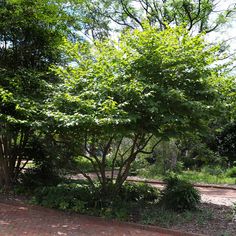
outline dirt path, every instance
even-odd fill
[[[191,234],[172,232],[167,230],[148,227],[144,228],[134,225],[126,223],[121,223],[116,221],[101,219],[95,217],[83,216],[76,214],[71,214],[55,210],[13,202],[0,202],[0,236],[55,236],[53,235],[62,236],[133,236],[180,236],[187,236]]]
[[[212,203],[217,205],[232,206],[235,202],[236,204],[236,190],[230,189],[221,189],[212,187],[212,188],[201,187],[197,187],[201,193],[201,197],[203,202]]]

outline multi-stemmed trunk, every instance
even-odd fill
[[[26,164],[27,162],[26,160],[22,166],[22,162],[25,158],[25,148],[27,144],[29,136],[29,130],[27,129],[23,130],[21,129],[16,132],[5,131],[0,134],[0,185],[3,189],[7,190],[10,189],[17,179],[19,175],[19,174]]]
[[[94,171],[101,186],[103,197],[109,196],[109,197],[117,195],[121,189],[129,174],[130,169],[137,156],[141,153],[146,154],[151,154],[156,146],[161,140],[156,141],[148,152],[146,148],[150,141],[154,137],[152,134],[134,133],[127,138],[125,136],[117,138],[116,135],[112,135],[101,141],[102,137],[94,138],[94,135],[90,140],[86,135],[84,142],[84,153],[80,155],[90,161],[93,166]],[[81,169],[80,171],[93,187],[95,188],[94,181],[89,174],[84,172]],[[107,166],[107,162],[110,157],[112,160],[112,164],[111,168],[110,175],[106,175]],[[119,161],[117,173],[115,173],[115,169]],[[124,150],[122,150],[122,146],[125,146]],[[128,140],[128,144],[124,142]],[[110,188],[112,184],[112,189]]]

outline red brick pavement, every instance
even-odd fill
[[[0,202],[0,236],[51,236],[55,235],[64,236],[98,236],[102,235],[107,236],[164,236],[177,235],[171,233],[163,232],[159,232],[152,230],[145,229],[124,223],[115,222],[110,220],[106,220],[93,217],[82,216],[77,214],[71,214],[55,210],[35,206],[31,206],[17,203]]]

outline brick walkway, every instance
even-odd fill
[[[59,211],[46,208],[15,203],[0,202],[0,236],[51,236],[55,235],[68,236],[98,236],[102,235],[107,236],[163,236],[177,235],[175,234],[160,231],[158,232],[153,230],[145,229],[124,223],[115,222],[110,220],[98,219],[99,218],[66,213]]]

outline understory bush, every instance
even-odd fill
[[[27,169],[25,172],[20,175],[20,180],[21,186],[25,189],[31,190],[32,191],[37,188],[39,187],[46,186],[53,186],[59,184],[62,180],[62,178],[49,166],[43,165],[36,168]]]
[[[236,176],[236,167],[231,167],[233,168],[228,169],[226,173],[227,178],[228,177],[235,178]]]
[[[110,190],[111,192],[111,196],[107,196],[104,198],[100,185],[96,185],[94,189],[89,184],[71,183],[68,184],[60,184],[56,186],[41,187],[35,190],[34,196],[32,200],[32,203],[52,208],[77,212],[108,217],[112,218],[125,219],[128,217],[130,211],[129,210],[132,205],[139,202],[153,202],[157,200],[159,196],[159,191],[153,187],[143,184],[137,184],[125,183],[120,192],[117,196],[112,196],[112,185]]]
[[[225,170],[226,169],[220,166],[206,166],[202,168],[201,171],[203,173],[209,174],[215,176],[219,176],[223,174],[224,174]]]
[[[155,188],[154,188],[149,185],[141,183],[137,184],[131,183],[125,183],[119,195],[119,196],[122,200],[129,201],[155,201],[159,196],[159,191]]]
[[[200,194],[198,190],[194,188],[192,184],[185,180],[180,180],[177,176],[173,175],[175,176],[169,176],[169,177],[165,179],[166,185],[165,189],[162,191],[161,196],[160,202],[165,208],[170,209],[175,211],[196,210],[197,206],[200,202]]]

